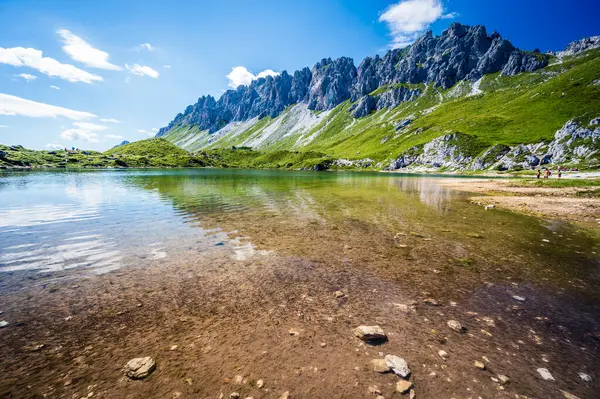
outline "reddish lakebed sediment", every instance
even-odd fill
[[[315,187],[295,187],[294,195],[262,202],[262,206],[235,207],[233,212],[212,212],[183,201],[177,184],[162,186],[160,177],[143,178],[135,186],[157,191],[184,212],[188,221],[229,233],[222,241],[198,249],[196,238],[187,234],[160,256],[124,258],[125,266],[99,275],[87,272],[85,267],[41,273],[37,270],[15,268],[0,274],[0,319],[10,323],[0,330],[0,396],[10,398],[227,398],[236,391],[242,398],[281,398],[287,391],[290,398],[375,398],[378,390],[384,398],[402,397],[396,389],[398,375],[373,371],[371,361],[391,354],[405,359],[412,372],[409,378],[417,398],[562,398],[566,397],[595,398],[599,390],[600,338],[597,242],[593,232],[580,230],[562,222],[545,221],[500,210],[484,211],[459,195],[450,203],[436,200],[449,192],[427,185],[414,192],[413,182],[401,187],[405,197],[388,199],[397,194],[367,194],[381,189],[379,180],[364,187],[358,180],[352,188],[320,193]],[[122,370],[130,359],[145,356],[153,357],[157,367],[148,377],[133,381]],[[389,339],[372,346],[356,337],[353,330],[360,325],[380,326]],[[447,326],[450,320],[458,321],[465,329],[461,333]],[[556,381],[544,380],[538,370],[547,369]],[[360,199],[350,196],[353,191],[362,193]],[[593,379],[584,382],[581,372]],[[431,205],[421,208],[414,201]]]

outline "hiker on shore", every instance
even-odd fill
[[[562,175],[562,170],[560,166],[558,168],[558,179],[561,179]]]
[[[537,169],[536,176],[537,179],[540,179],[541,173],[540,169]]]
[[[550,177],[551,173],[549,169],[547,168],[545,168],[544,177],[544,179],[548,179]]]

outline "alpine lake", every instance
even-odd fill
[[[291,398],[354,397],[396,397],[397,375],[372,371],[371,361],[392,353],[405,359],[412,371],[413,392],[420,398],[529,398],[598,397],[600,386],[600,229],[554,220],[548,220],[470,203],[468,194],[440,186],[443,176],[410,174],[213,169],[118,169],[106,170],[5,171],[0,173],[0,318],[9,324],[0,329],[0,397],[101,398],[218,398],[237,393],[242,397],[279,398],[287,392]],[[131,380],[121,372],[128,359],[151,355],[157,367],[147,379]],[[361,325],[382,327],[388,340],[373,346],[358,339],[352,330]],[[457,332],[447,325],[450,320],[458,321],[463,329]],[[555,381],[543,378],[540,369],[547,369]]]

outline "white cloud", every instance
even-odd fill
[[[49,143],[45,145],[46,148],[53,149],[62,149],[66,147],[60,144],[53,143]]]
[[[159,129],[157,128],[153,128],[151,129],[153,133],[154,131],[155,133],[159,131]]]
[[[131,77],[127,76],[124,81],[127,85],[128,84],[130,83],[130,78]]]
[[[60,87],[54,85],[50,85],[49,87],[55,90],[60,90]]]
[[[155,128],[150,129],[152,130],[138,129],[136,131],[137,133],[142,134],[146,134],[146,135],[151,137],[155,135],[155,133],[159,130]]]
[[[123,139],[123,136],[111,134],[106,134],[105,137],[109,139]]]
[[[63,131],[60,135],[60,137],[65,140],[72,141],[84,141],[92,143],[99,143],[98,134],[82,129],[73,128]]]
[[[139,45],[138,49],[141,50],[145,49],[149,51],[153,51],[156,49],[149,43],[144,43]]]
[[[280,74],[270,69],[267,69],[255,75],[246,68],[242,66],[238,66],[231,69],[233,70],[226,76],[229,80],[228,86],[233,89],[234,89],[241,85],[249,85],[253,80],[269,76],[277,76]]]
[[[389,29],[393,38],[391,48],[400,48],[405,47],[411,44],[430,27],[430,25],[439,19],[456,17],[458,14],[453,12],[449,13],[445,13],[444,5],[441,0],[403,0],[385,9],[379,18],[379,22],[385,22]]]
[[[22,78],[28,81],[31,81],[37,79],[37,76],[25,73],[20,73],[22,74],[15,75]]]
[[[10,95],[6,94],[0,93],[0,115],[17,115],[31,117],[50,117],[55,118],[59,116],[63,116],[73,120],[79,121],[94,118],[94,114],[87,112],[77,111],[57,106],[37,102]]]
[[[60,135],[60,137],[65,140],[74,141],[85,141],[91,143],[97,143],[100,141],[97,132],[103,131],[109,129],[109,127],[101,125],[94,123],[77,121],[72,123],[73,127],[64,131]],[[115,135],[108,135],[104,136],[110,138],[115,138],[109,136],[113,136]],[[121,137],[119,136],[115,136],[116,137]]]
[[[0,125],[0,128],[8,128],[8,126],[4,125]]]
[[[74,60],[82,63],[90,67],[109,70],[121,70],[122,68],[109,62],[109,54],[93,47],[83,39],[75,35],[68,30],[64,29],[60,29],[56,32],[62,37],[63,45],[63,51],[69,55]]]
[[[159,73],[155,70],[150,67],[137,64],[130,66],[127,63],[126,66],[127,70],[131,72],[133,74],[139,76],[145,76],[143,75],[149,76],[153,78],[157,78],[159,77]]]
[[[73,122],[73,126],[74,126],[79,129],[82,129],[88,131],[101,131],[106,130],[109,128],[107,126],[99,125],[94,123],[86,122]]]
[[[101,118],[100,121],[106,123],[120,123],[120,121],[113,118]]]
[[[163,68],[170,69],[171,67],[171,65],[163,65]]]
[[[33,68],[51,77],[57,77],[72,82],[78,82],[91,83],[95,81],[103,81],[102,77],[88,72],[69,64],[63,64],[53,58],[43,57],[42,51],[38,49],[17,47],[15,48],[0,48],[0,63],[11,65],[17,67],[28,67]]]

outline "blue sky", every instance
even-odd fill
[[[365,56],[384,53],[392,46],[404,46],[429,28],[439,35],[453,20],[471,25],[480,24],[497,31],[522,49],[560,50],[573,40],[600,34],[599,1],[506,0],[491,7],[489,2],[460,0],[351,1],[305,0],[301,2],[265,1],[134,1],[100,1],[0,0],[0,142],[40,149],[64,146],[104,150],[124,140],[134,141],[148,137],[204,94],[220,95],[224,90],[249,81],[256,75],[295,70],[315,63],[323,57],[351,56],[357,66]]]

